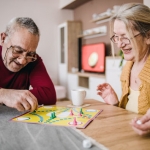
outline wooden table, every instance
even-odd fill
[[[85,100],[85,103],[90,104],[92,104],[86,108],[102,109],[103,111],[95,120],[84,129],[80,129],[84,134],[92,138],[101,144],[102,144],[111,150],[150,150],[150,136],[140,136],[134,132],[130,124],[129,124],[134,117],[140,117],[140,115],[115,106],[108,105],[104,103],[94,100]],[[72,102],[69,101],[59,101],[58,100],[57,105],[63,106],[66,106]]]

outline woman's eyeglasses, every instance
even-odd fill
[[[130,40],[136,37],[142,33],[138,33],[138,34],[134,36],[134,37],[129,39],[124,37],[121,37],[114,35],[110,38],[111,41],[116,44],[120,41],[125,44],[127,45],[130,44]]]

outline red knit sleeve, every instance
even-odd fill
[[[36,64],[30,74],[29,81],[30,79],[30,85],[31,85],[33,89],[30,90],[31,93],[35,95],[34,96],[38,99],[38,102],[41,106],[41,104],[48,105],[52,105],[56,103],[56,94],[55,89],[53,83],[48,74],[41,58],[38,55],[38,61],[37,59]]]

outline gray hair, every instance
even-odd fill
[[[21,28],[25,28],[26,29],[32,34],[38,36],[40,36],[40,32],[37,26],[34,21],[30,18],[26,17],[17,17],[19,18],[14,18],[10,20],[10,21],[6,27],[6,31],[5,32],[7,36],[11,36],[13,33]]]
[[[128,26],[130,29],[131,27],[130,25],[132,24],[133,29],[139,31],[141,33],[145,33],[150,30],[150,8],[147,6],[140,3],[130,3],[122,5],[115,15],[112,17],[112,21],[116,20],[114,19],[120,20],[124,22],[128,30]]]
[[[111,34],[113,33],[113,29],[112,31],[113,25],[115,20],[119,20],[124,22],[125,25],[128,32],[129,37],[133,37],[133,31],[139,31],[143,37],[147,37],[148,36],[147,34],[149,30],[150,32],[150,8],[147,6],[141,3],[128,3],[123,5],[122,5],[116,13],[111,19]],[[136,47],[138,47],[138,43],[133,38],[133,42],[130,42]],[[136,59],[139,59],[141,51],[137,51],[136,53],[138,58]],[[143,50],[143,56],[146,51],[144,52]]]

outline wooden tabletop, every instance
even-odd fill
[[[115,106],[108,105],[104,103],[94,100],[90,99],[92,100],[85,100],[85,104],[92,104],[89,106],[85,108],[101,109],[103,110],[101,114],[95,118],[93,122],[88,125],[85,129],[78,129],[80,130],[86,135],[92,138],[101,144],[102,144],[111,150],[150,150],[150,136],[140,136],[134,132],[130,124],[129,124],[134,117],[140,117],[140,115]],[[67,104],[71,104],[71,101],[58,101],[56,105],[67,106]]]

